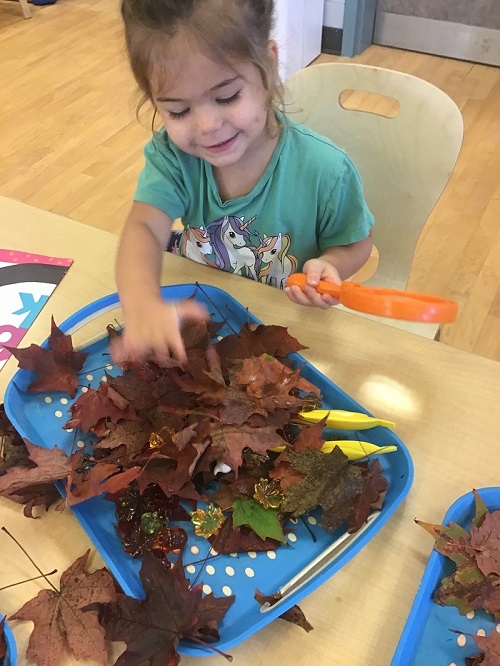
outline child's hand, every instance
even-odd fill
[[[205,308],[191,299],[174,303],[168,303],[160,299],[144,303],[132,314],[128,313],[124,335],[114,343],[112,351],[113,360],[119,364],[127,361],[140,362],[147,359],[155,361],[160,365],[166,365],[172,356],[182,363],[186,360],[186,353],[180,331],[183,323],[191,321],[205,321],[209,316]]]
[[[285,291],[292,302],[302,305],[318,307],[323,309],[327,309],[339,303],[339,301],[330,295],[326,294],[322,295],[316,291],[316,287],[321,280],[340,285],[342,281],[337,270],[333,265],[319,258],[308,260],[303,267],[303,272],[307,275],[308,283],[303,290],[298,286],[287,287]]]

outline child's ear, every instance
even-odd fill
[[[268,52],[271,59],[276,70],[278,69],[279,53],[279,48],[277,42],[271,39],[268,43]]]

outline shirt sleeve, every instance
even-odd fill
[[[146,145],[144,149],[145,164],[139,176],[134,197],[134,201],[148,204],[161,210],[173,220],[184,215],[187,208],[187,194],[184,182],[183,171],[179,156],[171,145],[165,131],[160,131]]]
[[[323,252],[326,248],[352,244],[367,237],[374,222],[374,218],[364,198],[361,178],[351,159],[345,154],[342,168],[325,206],[324,214],[320,217],[317,229],[319,250]]]

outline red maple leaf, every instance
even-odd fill
[[[121,420],[131,421],[137,417],[133,406],[115,390],[105,382],[101,382],[97,390],[90,389],[76,400],[70,409],[72,418],[64,425],[64,429],[81,428],[86,435],[90,430],[100,437],[108,433],[106,422],[116,423]]]
[[[284,441],[272,426],[256,428],[244,424],[240,426],[216,423],[210,433],[211,446],[206,452],[203,458],[205,464],[214,460],[225,463],[233,470],[236,476],[243,461],[243,449],[248,448],[256,453],[266,455],[269,448],[283,445]]]
[[[142,467],[136,466],[125,469],[120,465],[114,463],[90,461],[86,464],[83,453],[79,451],[71,457],[72,467],[66,482],[67,504],[71,506],[90,498],[101,495],[105,492],[116,493],[126,487],[136,479],[142,471]]]
[[[493,630],[490,636],[482,636],[469,634],[474,640],[483,653],[466,659],[467,666],[475,666],[481,664],[481,666],[499,666],[500,662],[500,634]]]
[[[264,354],[269,354],[274,356],[285,357],[291,353],[297,352],[307,348],[287,332],[287,328],[280,326],[269,326],[247,323],[238,334],[227,336],[217,343],[216,347],[225,367],[236,359],[243,359]]]
[[[383,501],[385,497],[389,483],[383,475],[383,469],[378,459],[374,459],[370,464],[362,464],[358,465],[362,471],[363,488],[354,500],[353,505],[352,512],[349,519],[349,532],[353,533],[359,530],[366,521],[372,510],[376,510],[381,509]]]
[[[202,600],[202,584],[191,587],[184,574],[182,563],[178,562],[170,569],[166,569],[158,558],[146,551],[144,555],[140,575],[146,596],[144,602],[120,594],[117,602],[106,605],[104,612],[104,624],[109,640],[122,641],[127,644],[127,648],[117,661],[115,666],[129,666],[146,663],[152,666],[174,666],[180,662],[177,647],[181,637],[189,638],[208,637],[217,631],[217,625],[233,601],[234,597],[214,601],[213,595],[209,595]]]
[[[52,317],[51,328],[51,333],[48,340],[50,349],[45,349],[33,343],[30,347],[21,349],[6,347],[19,362],[19,368],[38,373],[38,378],[28,386],[28,391],[40,392],[51,391],[65,391],[73,398],[76,393],[78,382],[78,373],[82,368],[88,352],[75,352],[72,345],[71,336],[64,335],[55,324]]]
[[[480,527],[472,525],[470,530],[471,544],[475,551],[476,560],[479,568],[485,576],[492,574],[500,577],[500,510],[495,512],[486,514]]]
[[[105,639],[105,633],[99,622],[97,610],[84,611],[90,604],[111,602],[116,600],[115,584],[107,569],[101,569],[90,574],[85,571],[90,549],[84,555],[76,560],[61,576],[60,590],[41,590],[35,598],[28,602],[9,619],[34,622],[34,628],[30,638],[26,655],[29,660],[44,666],[59,666],[66,642],[77,661],[85,658],[92,659],[105,666],[108,662],[108,655]]]
[[[58,448],[46,449],[34,445],[24,439],[29,455],[29,460],[35,465],[31,467],[14,466],[7,470],[6,474],[0,476],[0,495],[7,497],[12,500],[23,504],[33,496],[44,492],[47,485],[51,485],[57,481],[63,479],[71,472],[71,460],[65,453]]]

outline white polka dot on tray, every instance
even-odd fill
[[[467,639],[465,635],[461,634],[457,637],[457,643],[459,647],[463,647],[466,645]]]
[[[297,537],[294,533],[291,533],[287,534],[287,537],[290,542],[294,543],[297,541]]]
[[[68,404],[68,402],[69,402],[67,398],[61,398],[60,401],[60,403],[64,405]]]
[[[232,591],[230,587],[228,586],[223,586],[222,591],[225,596],[230,596],[232,595]]]
[[[473,610],[466,614],[466,617],[469,619],[473,619],[475,615],[475,611]]]
[[[497,623],[496,630],[499,634],[500,632],[500,622],[498,625]]]
[[[249,578],[253,578],[255,574],[253,569],[249,567],[245,568],[245,573]]]
[[[229,576],[234,576],[235,572],[234,568],[230,566],[227,566],[225,570],[226,574]]]
[[[209,585],[205,584],[204,583],[202,590],[203,588],[203,592],[207,595],[211,593],[212,591],[211,587]]]
[[[195,572],[195,566],[191,565],[189,565],[186,567],[186,571],[191,574],[194,574]]]
[[[253,551],[249,551],[251,552],[248,552],[248,556],[253,559],[255,559],[257,557],[257,553]]]
[[[83,440],[79,440],[76,445],[78,446],[76,447],[83,448],[85,446],[85,442]]]
[[[193,544],[190,548],[191,553],[195,555],[199,554],[200,551],[198,547],[194,545]]]
[[[57,418],[61,418],[63,415],[63,414],[60,410],[56,410],[54,413],[54,414]]]
[[[476,635],[484,637],[486,636],[486,631],[483,629],[481,628],[477,630]]]
[[[293,524],[298,524],[298,519],[296,518],[290,518],[290,522]]]
[[[268,558],[273,560],[276,559],[276,552],[274,551],[267,551],[266,553]]]
[[[105,366],[107,370],[111,370],[113,369],[113,365],[112,364],[108,364]]]
[[[214,575],[215,573],[215,568],[211,565],[207,565],[206,568],[206,573],[210,575]]]
[[[92,374],[88,374],[87,376],[86,374],[86,379],[90,381],[94,379],[92,378],[94,378]]]
[[[313,516],[309,516],[307,520],[312,525],[316,525],[317,523],[317,519]]]
[[[218,554],[217,550],[216,552],[212,547],[209,552],[209,554],[213,556],[217,556]]]
[[[45,402],[45,403],[49,404],[52,403],[52,398],[50,396],[46,396],[44,400]]]
[[[450,666],[456,666],[458,665],[454,662],[453,662],[448,665]]]
[[[84,393],[88,392],[88,387],[85,386],[81,388],[82,393]]]
[[[108,380],[107,376],[105,375],[101,377],[101,382],[107,382]]]
[[[234,558],[236,558],[238,555],[238,553],[230,553],[230,556]]]
[[[70,428],[65,431],[69,433],[73,432],[73,428]]]

